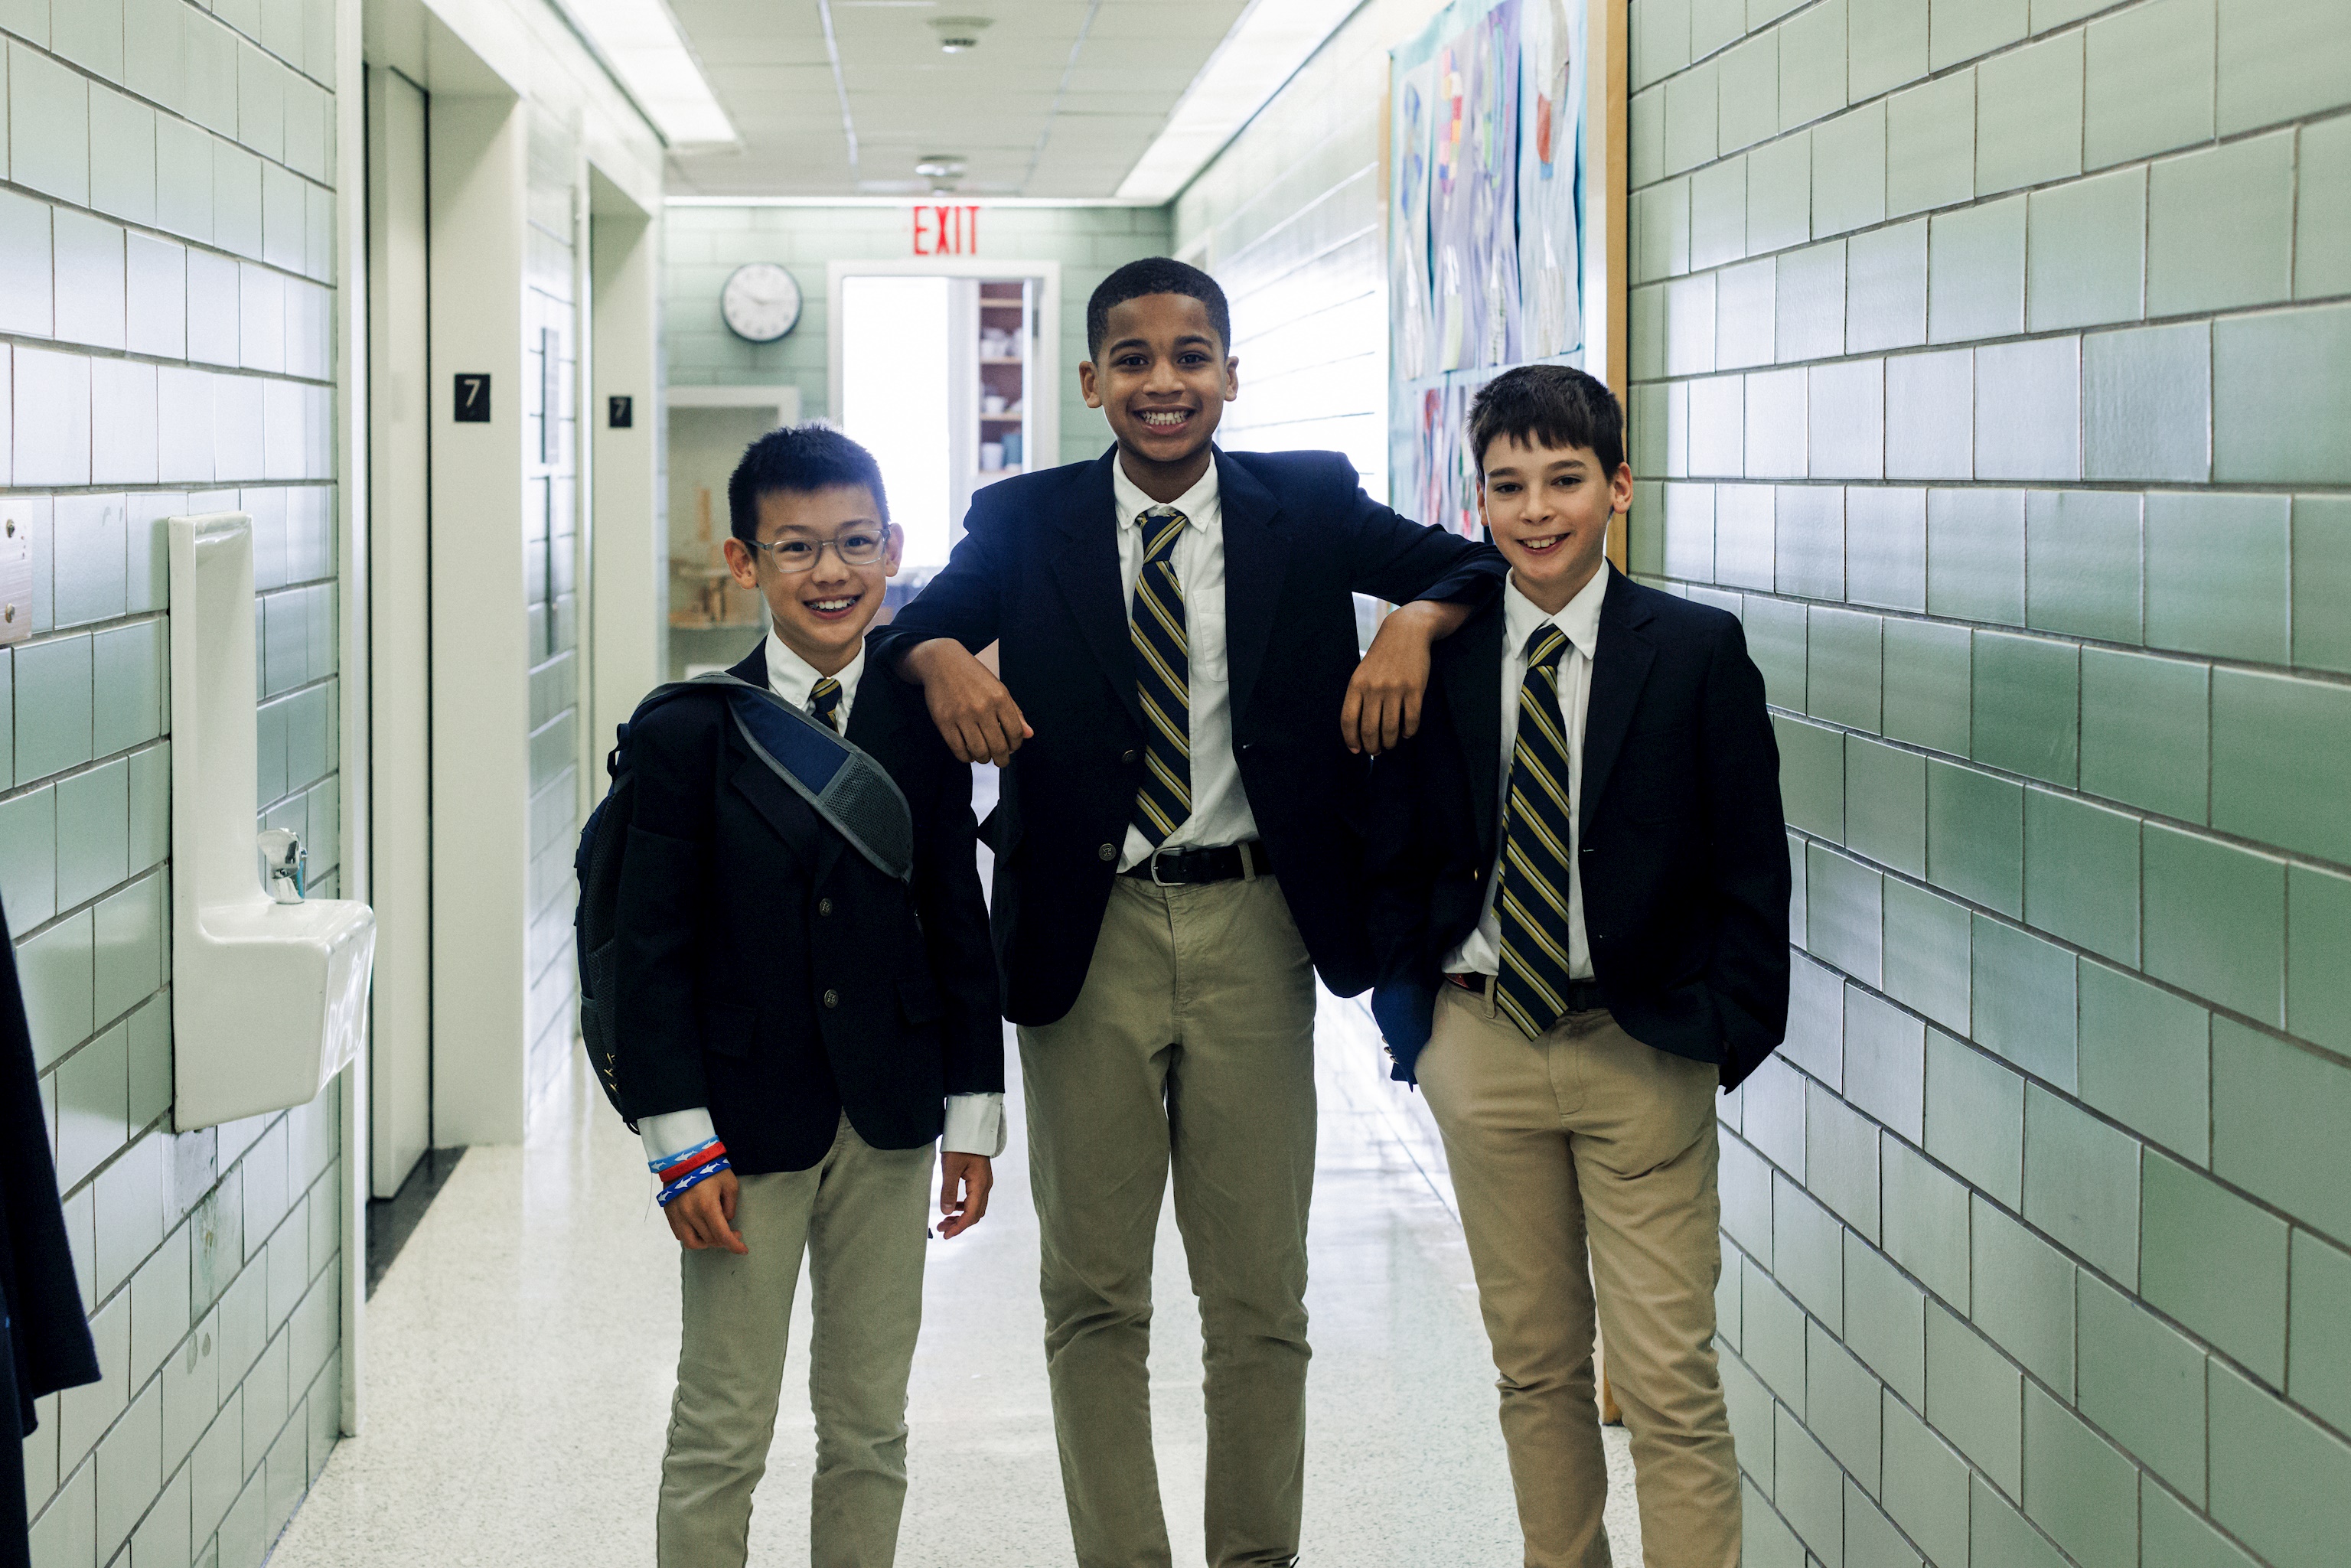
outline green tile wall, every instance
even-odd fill
[[[1773,1214],[1725,1210],[1744,1251],[1725,1380],[1752,1393],[1740,1431],[1754,1561],[2032,1568],[2333,1563],[2350,1532],[2351,1204],[2351,8],[2321,0],[1816,0],[1802,5],[1631,0],[1646,113],[1633,118],[1635,204],[1649,218],[1631,346],[1635,402],[1667,432],[1637,446],[1637,479],[1667,518],[1635,542],[1642,570],[1687,591],[1733,587],[1775,709],[1798,882],[1803,1038],[1726,1127],[1726,1159],[1781,1172]],[[1780,483],[1771,508],[1687,482],[1690,476]],[[1802,366],[1807,398],[1748,395]],[[1810,230],[1795,227],[1794,185],[1809,172]]]

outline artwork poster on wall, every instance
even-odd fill
[[[1392,53],[1388,208],[1390,353],[1389,408],[1392,492],[1400,511],[1475,535],[1475,463],[1463,437],[1463,419],[1477,387],[1506,367],[1545,360],[1580,365],[1583,352],[1583,132],[1586,84],[1584,5],[1566,0],[1454,0],[1417,37]]]

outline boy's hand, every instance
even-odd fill
[[[1430,650],[1434,642],[1452,633],[1468,619],[1468,608],[1459,604],[1421,601],[1397,607],[1383,620],[1373,643],[1352,677],[1341,714],[1343,739],[1352,752],[1378,755],[1416,734],[1431,666]]]
[[[663,1211],[674,1237],[690,1251],[719,1247],[739,1255],[747,1255],[749,1249],[733,1226],[739,1188],[737,1174],[729,1168],[677,1196]]]
[[[956,640],[940,637],[918,643],[900,663],[903,676],[923,686],[930,713],[949,749],[960,761],[1004,764],[1032,733],[1005,685]]]
[[[942,1239],[955,1237],[985,1217],[993,1183],[992,1162],[988,1157],[966,1153],[944,1152],[941,1157],[940,1212],[945,1217],[937,1230]]]

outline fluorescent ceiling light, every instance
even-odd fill
[[[664,0],[560,0],[627,90],[672,147],[737,143],[737,131],[713,92],[684,34]]]
[[[1166,124],[1116,192],[1119,199],[1156,204],[1172,200],[1275,94],[1358,6],[1359,0],[1252,0],[1173,110]]]

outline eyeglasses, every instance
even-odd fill
[[[831,540],[785,539],[771,542],[744,541],[750,549],[769,553],[778,574],[790,575],[804,573],[815,568],[825,549],[831,549],[843,565],[858,567],[873,565],[883,559],[888,542],[888,527],[854,528]]]

